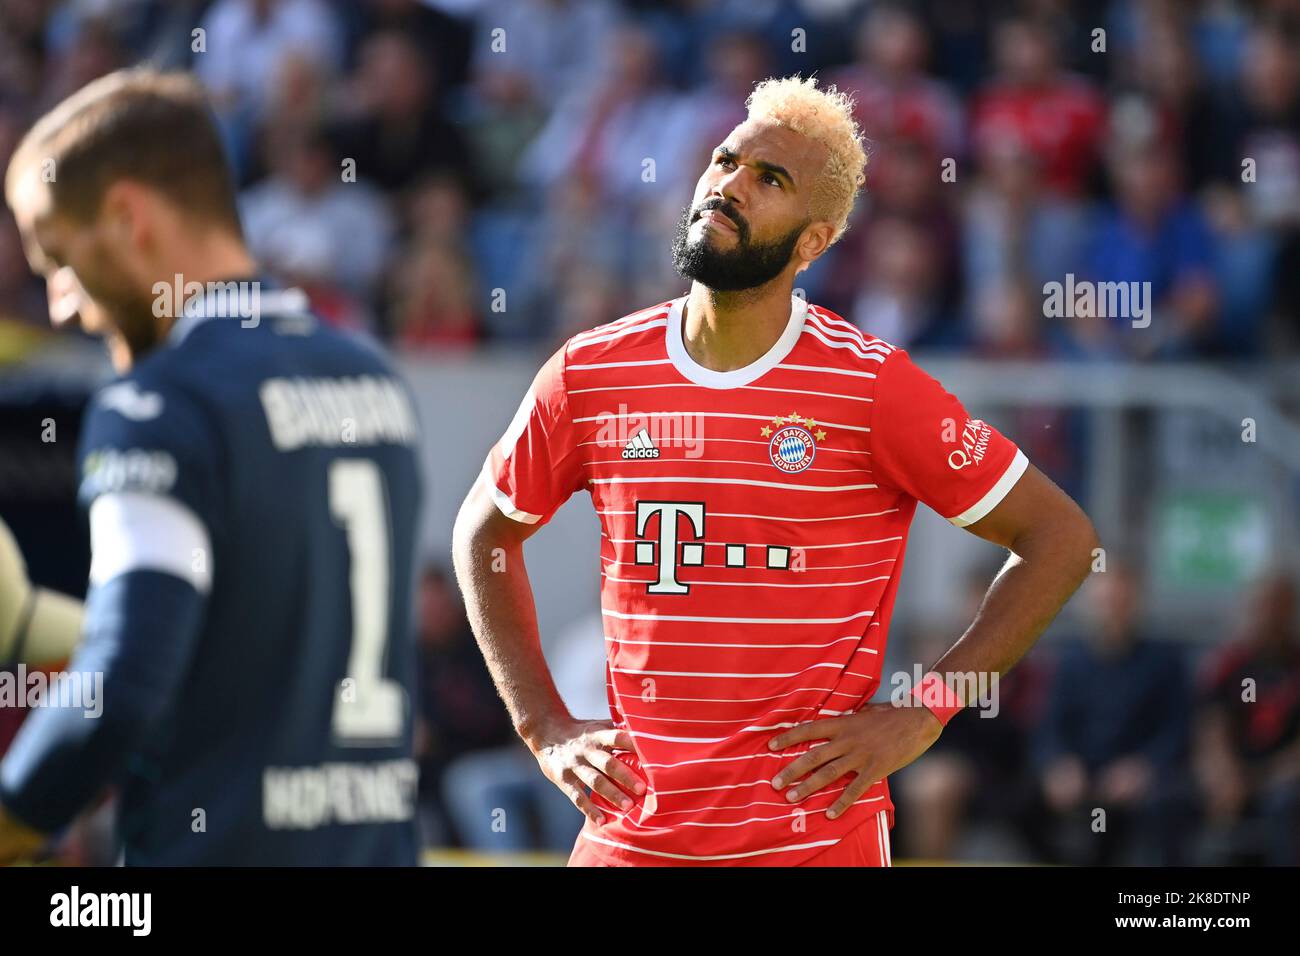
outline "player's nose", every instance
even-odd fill
[[[744,206],[743,185],[740,176],[742,169],[737,169],[725,175],[714,183],[709,190],[708,199],[719,198],[733,206],[740,207]]]
[[[72,269],[67,265],[49,274],[47,278],[47,294],[49,314],[52,323],[57,326],[71,321],[82,308],[84,292]]]

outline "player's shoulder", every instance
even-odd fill
[[[160,360],[161,356],[152,353],[126,373],[96,390],[90,397],[86,410],[86,431],[95,434],[127,432],[157,432],[180,419],[179,427],[194,428],[198,405],[194,393],[197,383],[187,378],[182,368]]]
[[[892,356],[898,355],[906,362],[906,350],[860,328],[828,308],[808,302],[802,337],[819,355],[820,359],[834,367],[875,376]]]
[[[665,331],[672,308],[683,298],[666,300],[624,315],[596,327],[578,332],[567,339],[561,349],[566,365],[586,365],[612,361],[634,361],[650,353],[663,352],[665,348]]]
[[[132,491],[186,496],[183,486],[192,482],[195,475],[206,475],[204,482],[220,467],[220,446],[211,417],[163,363],[146,361],[96,391],[88,400],[78,440],[79,500],[85,506],[103,493]]]

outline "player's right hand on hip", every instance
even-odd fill
[[[627,811],[633,804],[632,796],[644,794],[647,785],[614,751],[634,752],[634,742],[627,731],[616,728],[611,721],[570,720],[560,723],[546,734],[534,751],[543,773],[564,792],[581,812],[597,824],[605,822],[605,815],[592,799],[597,794],[612,805]]]

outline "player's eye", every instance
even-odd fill
[[[769,172],[764,174],[761,180],[762,181],[772,185],[781,186],[780,180],[773,174]]]
[[[729,157],[722,155],[715,160],[715,165],[721,165],[723,166],[734,165],[734,161]]]

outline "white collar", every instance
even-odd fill
[[[802,333],[808,305],[804,298],[792,294],[790,318],[784,331],[769,351],[748,365],[738,369],[727,371],[716,371],[700,365],[690,356],[684,344],[682,322],[687,296],[672,300],[666,323],[666,344],[668,357],[680,373],[691,382],[711,388],[726,389],[749,384],[780,363],[793,349]]]
[[[238,309],[243,300],[237,298],[233,312],[229,306],[227,295],[223,290],[227,283],[218,282],[213,284],[223,288],[210,288],[205,292],[196,294],[186,300],[168,335],[169,345],[179,345],[196,326],[209,319],[220,317],[251,318],[256,323],[262,315],[306,312],[309,308],[309,299],[301,288],[275,289],[262,292],[259,283],[254,284],[253,315],[247,317]]]

